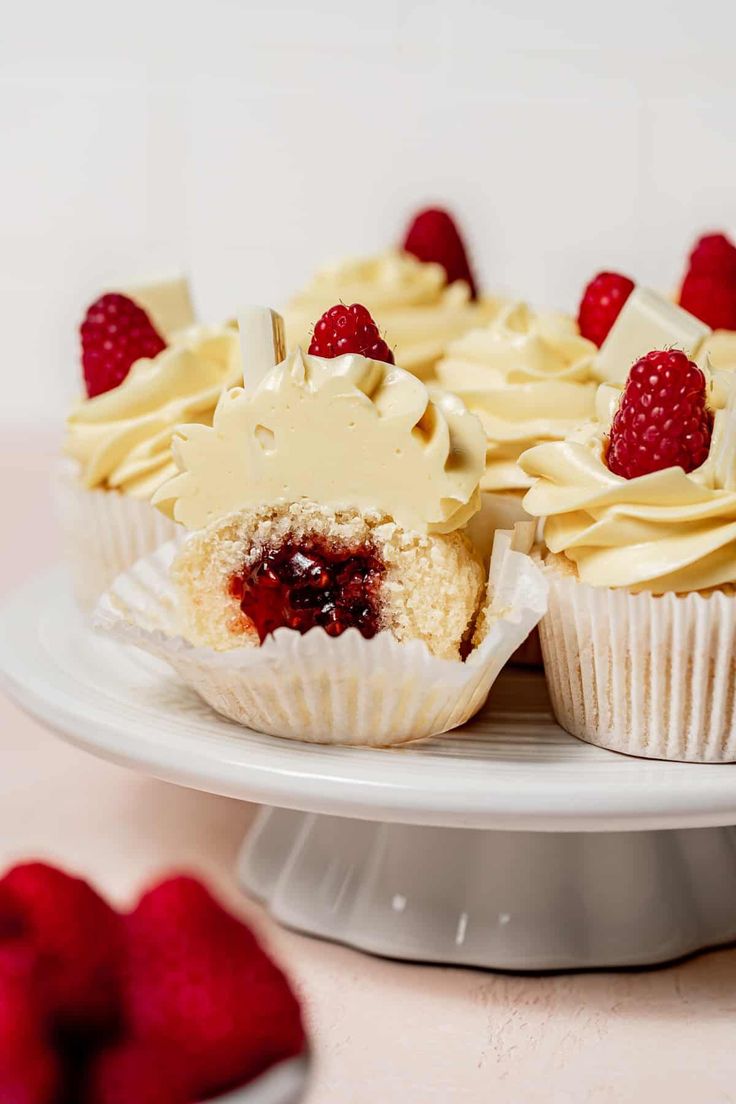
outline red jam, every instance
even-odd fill
[[[322,626],[330,636],[337,637],[350,627],[356,627],[365,638],[370,639],[380,631],[381,621],[378,593],[385,566],[372,549],[364,545],[357,548],[334,547],[315,537],[307,543],[286,542],[277,548],[267,549],[244,573],[233,576],[230,582],[230,594],[239,601],[242,612],[255,626],[261,643],[279,627],[288,627],[303,634],[315,626]]]

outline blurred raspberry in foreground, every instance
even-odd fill
[[[299,1004],[285,976],[265,952],[250,929],[223,908],[200,882],[184,874],[168,878],[150,889],[127,916],[112,909],[88,883],[47,864],[38,862],[17,865],[0,880],[0,1103],[9,1104],[194,1104],[243,1086],[279,1062],[305,1052],[306,1042]]]

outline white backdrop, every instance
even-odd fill
[[[0,418],[14,421],[59,419],[77,386],[76,329],[81,313],[101,285],[183,268],[191,271],[201,315],[218,319],[244,300],[279,303],[317,264],[336,256],[377,250],[396,239],[407,215],[424,201],[445,201],[460,216],[486,287],[573,309],[585,279],[601,266],[614,266],[660,287],[674,285],[694,232],[717,225],[736,233],[736,14],[732,0],[557,0],[376,0],[361,6],[348,1],[186,0],[19,0],[5,5],[0,37],[0,133],[2,137],[2,202],[0,206],[0,284],[3,328]]]

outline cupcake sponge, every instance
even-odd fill
[[[192,534],[180,550],[171,569],[179,597],[183,635],[194,644],[222,651],[260,643],[255,627],[242,612],[237,597],[233,596],[232,581],[268,550],[280,548],[286,541],[297,544],[317,539],[336,549],[356,550],[367,547],[384,566],[379,588],[380,628],[390,631],[398,641],[424,640],[433,656],[458,660],[463,644],[470,638],[484,592],[485,575],[481,560],[464,534],[424,535],[403,528],[386,515],[349,508],[333,509],[302,500],[296,503],[244,508]]]

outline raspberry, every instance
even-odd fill
[[[118,974],[121,950],[122,920],[88,883],[43,863],[37,862],[19,865],[10,870],[0,882],[0,893],[11,901],[24,926],[23,941],[33,947],[44,1006],[56,1027],[65,1031],[102,1031],[115,1024],[118,1012],[119,980]],[[0,942],[0,959],[5,945]]]
[[[368,310],[360,304],[354,304],[348,307],[341,304],[334,306],[324,313],[315,325],[313,337],[308,350],[310,354],[329,359],[349,353],[357,353],[369,358],[394,364],[394,355],[381,336],[375,323]]]
[[[408,228],[403,244],[404,251],[411,254],[421,261],[439,263],[445,270],[448,284],[458,280],[465,280],[470,288],[472,298],[477,299],[477,286],[470,265],[465,246],[456,224],[448,212],[438,208],[429,208],[416,215]]]
[[[592,279],[586,287],[579,306],[578,323],[581,335],[600,347],[603,343],[635,285],[628,277],[612,272],[601,272]]]
[[[90,398],[113,389],[125,379],[133,363],[143,357],[152,358],[166,348],[166,344],[153,325],[145,311],[125,295],[111,293],[102,296],[89,307],[80,329],[83,371],[87,393]]]
[[[685,277],[680,294],[680,305],[713,329],[736,330],[736,278],[731,281],[724,279],[720,276],[700,275],[691,271]]]
[[[675,350],[651,351],[635,363],[630,371],[621,401],[612,423],[607,454],[607,465],[612,472],[629,479],[676,466],[689,473],[705,462],[709,451],[713,421],[713,417],[706,404],[706,382],[702,372],[683,352]]]
[[[736,281],[736,247],[723,232],[702,236],[696,243],[689,257],[688,275],[708,276],[719,277],[724,280],[732,282]]]
[[[300,1053],[305,1041],[299,1006],[284,976],[261,949],[250,930],[221,907],[200,883],[190,877],[175,876],[157,886],[143,896],[127,922],[127,961],[124,990],[126,1017],[132,1037],[175,1050],[186,1080],[188,1099],[200,1100],[246,1082],[281,1059]]]
[[[123,1040],[102,1051],[93,1061],[86,1077],[85,1104],[177,1104],[188,1104],[191,1099],[187,1090],[186,1078],[179,1055],[175,1050],[159,1043],[135,1040]]]
[[[31,969],[16,969],[16,963],[7,969],[4,963],[0,968],[0,1100],[5,1104],[54,1104],[58,1099],[61,1072],[58,1061],[46,1038]]]

